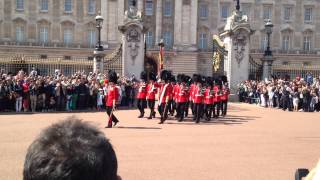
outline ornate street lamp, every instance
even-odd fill
[[[265,26],[265,30],[267,35],[267,49],[265,51],[263,58],[261,59],[263,64],[263,75],[262,73],[263,79],[267,79],[271,77],[272,73],[272,65],[274,60],[270,46],[270,37],[272,33],[273,24],[272,24],[270,19],[266,22]]]
[[[103,46],[101,44],[101,32],[103,21],[104,20],[102,16],[101,17],[100,13],[96,16],[95,21],[96,19],[96,27],[98,30],[98,42],[96,46],[96,50],[101,51],[103,51]]]
[[[265,25],[265,29],[267,36],[267,50],[266,48],[265,53],[264,55],[267,56],[271,56],[272,54],[272,52],[270,48],[270,37],[272,33],[273,24],[272,23],[270,19],[268,20],[267,21]]]
[[[103,23],[104,18],[100,15],[100,11],[96,17],[95,16],[96,23],[96,27],[98,31],[98,41],[95,48],[94,55],[94,62],[93,71],[97,73],[103,73],[103,64],[102,60],[104,56],[104,52],[103,54],[104,49],[101,42],[101,31]]]

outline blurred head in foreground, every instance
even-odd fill
[[[102,132],[93,126],[74,117],[71,117],[66,120],[52,125],[41,132],[40,136],[35,139],[28,149],[24,165],[23,176],[23,180],[94,180],[118,180],[122,179],[117,174],[117,160],[115,152],[109,141]]]

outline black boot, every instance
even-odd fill
[[[139,117],[138,115],[138,118],[143,118],[144,117],[144,113],[141,113]]]

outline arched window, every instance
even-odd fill
[[[311,51],[312,47],[312,35],[313,35],[312,31],[308,30],[304,32],[303,35],[303,50],[306,51]]]
[[[168,17],[171,16],[172,12],[172,6],[170,1],[165,1],[164,4],[164,16]]]
[[[163,34],[163,38],[165,46],[165,47],[170,48],[172,47],[172,35],[170,31],[165,31]]]
[[[39,30],[40,32],[40,38],[39,38],[41,43],[47,43],[48,41],[48,27],[44,26],[42,26],[42,28],[41,26]]]
[[[24,40],[24,36],[25,32],[24,31],[24,26],[18,25],[20,26],[16,26],[16,41],[19,42],[23,42]]]
[[[68,28],[64,29],[64,30],[63,34],[64,32],[63,37],[64,44],[68,44],[72,43],[73,39],[73,33],[71,28]]]
[[[147,0],[145,3],[145,14],[148,16],[152,16],[153,14],[153,1],[151,0]]]
[[[153,33],[150,31],[149,30],[146,34],[146,44],[148,48],[153,47]]]
[[[198,45],[199,49],[203,49],[201,50],[206,49],[207,49],[207,34],[205,33],[200,33],[199,36],[199,40]]]
[[[91,48],[95,46],[96,42],[96,30],[92,29],[90,31],[89,29],[87,36],[88,34],[87,38],[89,47],[91,47]]]
[[[286,50],[284,51],[290,50],[291,46],[291,37],[292,31],[290,30],[286,30],[282,32],[282,50]]]

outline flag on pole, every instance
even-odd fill
[[[163,47],[160,46],[159,56],[159,60],[160,72],[162,70],[164,65],[163,64]]]

